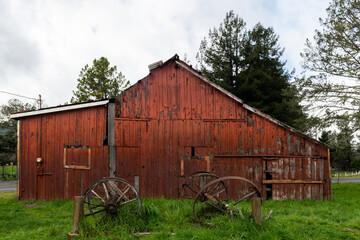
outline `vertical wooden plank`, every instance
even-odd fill
[[[21,154],[21,142],[23,141],[21,132],[22,128],[21,129],[21,124],[20,120],[17,120],[17,172],[16,174],[18,179],[17,180],[17,192],[18,200],[20,200],[22,196],[21,197],[20,184],[20,174],[23,162],[22,163]]]
[[[311,158],[304,158],[303,161],[303,179],[306,180],[311,180]],[[304,191],[305,195],[304,198],[308,198],[311,199],[311,185],[309,184],[305,184],[304,188],[305,187]]]
[[[76,121],[75,111],[70,111],[69,114],[69,120],[68,137],[68,144],[66,145],[76,145],[75,139],[75,135]]]
[[[47,119],[46,116],[39,116],[38,119],[39,119],[38,124],[39,133],[40,137],[39,136],[38,152],[37,157],[41,157],[43,159],[42,164],[37,165],[37,173],[36,184],[37,186],[36,199],[42,201],[46,200],[45,197],[45,178],[43,174],[44,173],[44,169],[46,166],[47,159],[46,158],[46,130],[47,132],[46,123]]]
[[[319,165],[318,163],[319,175],[319,180],[323,182],[324,182],[324,176],[323,178],[324,168],[324,161],[326,161],[322,159],[318,161]],[[324,184],[320,184],[319,187],[319,200],[323,200],[324,198]]]
[[[327,162],[328,168],[329,184],[328,182],[329,187],[328,185],[329,191],[329,196],[328,196],[331,201],[333,198],[332,188],[331,179],[331,172],[330,157],[330,149],[327,149]]]
[[[172,179],[173,169],[171,162],[171,147],[172,149],[171,142],[171,128],[170,124],[171,120],[165,120],[163,121],[164,125],[164,139],[163,137],[164,142],[163,157],[161,160],[163,164],[164,174],[164,181],[163,185],[164,185],[163,193],[164,197],[168,198],[170,197],[170,193],[173,186],[171,183],[172,183]]]
[[[172,128],[171,126],[172,132],[172,157],[171,161],[172,161],[174,175],[172,176],[174,179],[172,197],[175,198],[179,198],[180,196],[180,188],[181,184],[179,174],[179,167],[180,169],[180,174],[181,176],[180,156],[180,151],[179,153],[180,148],[179,139],[180,132],[179,132],[181,121],[182,120],[175,120],[177,121],[172,121]]]
[[[108,128],[108,140],[109,154],[108,158],[109,166],[109,174],[110,178],[115,176],[116,168],[116,156],[115,137],[115,103],[108,103],[108,122],[107,120]]]
[[[207,108],[206,113],[207,111],[207,118],[210,119],[214,119],[214,88],[208,84],[206,84],[206,95],[207,103],[206,101]]]
[[[199,82],[200,94],[200,100],[199,105],[201,106],[201,110],[199,110],[200,118],[202,119],[206,118],[206,92],[205,81],[204,83],[201,79]]]
[[[62,141],[61,130],[62,124],[60,118],[61,114],[57,112],[54,116],[55,134],[53,134],[57,137],[54,139],[55,143],[54,144],[55,152],[53,169],[52,171],[54,172],[52,178],[54,189],[57,189],[55,194],[55,198],[58,199],[63,199],[64,197],[63,193],[64,183],[64,175],[63,154],[63,149],[64,145]],[[53,180],[56,179],[58,180]]]
[[[296,180],[303,180],[303,158],[298,158],[300,159],[296,159],[295,164],[296,168],[295,177]],[[296,199],[304,199],[304,184],[296,184]]]
[[[290,167],[289,158],[284,158],[283,161],[283,179],[287,180],[289,179],[290,171]],[[291,191],[292,193],[291,187],[292,189],[292,184],[282,184],[283,192],[283,197],[284,199],[292,197],[291,196]]]
[[[273,175],[273,179],[280,180],[281,174],[279,168],[280,168],[279,163],[279,161],[275,160],[277,161],[271,161],[272,171],[274,172]],[[279,184],[273,184],[272,187],[272,194],[273,200],[280,200],[281,193],[280,191]]]
[[[195,84],[194,83],[195,88],[193,89],[195,93],[195,100],[196,98],[195,104],[197,105],[193,106],[194,110],[194,117],[195,119],[199,119],[201,118],[202,106],[202,99],[203,101],[201,94],[201,83],[199,79],[197,77],[191,76]]]
[[[153,121],[152,122],[152,138],[151,153],[152,151],[149,173],[148,184],[153,187],[151,187],[153,191],[149,190],[150,191],[149,197],[158,197],[159,188],[158,183],[157,185],[155,181],[157,178],[161,178],[161,176],[156,174],[158,170],[157,168],[158,164],[159,152],[159,121],[161,120],[155,120]]]
[[[46,143],[46,149],[44,153],[46,159],[45,163],[45,167],[44,171],[51,174],[52,175],[47,175],[43,176],[45,185],[44,187],[45,195],[45,199],[48,200],[54,199],[56,196],[56,191],[52,191],[54,188],[53,182],[55,181],[54,176],[52,174],[56,174],[55,171],[55,148],[54,150],[55,143],[55,139],[54,137],[56,132],[55,131],[55,118],[54,114],[50,114],[47,116],[46,127],[46,135],[45,139],[46,139],[45,145]]]

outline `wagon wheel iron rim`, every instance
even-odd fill
[[[193,213],[195,218],[198,223],[203,224],[205,218],[210,218],[217,213],[221,212],[231,214],[235,211],[229,208],[229,194],[231,191],[229,183],[231,181],[238,181],[242,182],[242,184],[248,187],[242,191],[237,191],[237,198],[235,199],[233,204],[234,206],[243,201],[245,201],[255,196],[262,198],[259,190],[255,184],[249,180],[241,177],[233,176],[228,176],[226,177],[222,177],[214,180],[205,185],[199,192],[196,197],[193,204]]]
[[[96,182],[87,189],[84,194],[85,200],[85,205],[84,203],[85,211],[85,216],[89,216],[91,215],[98,219],[98,222],[106,216],[113,216],[117,215],[119,211],[127,206],[132,207],[136,209],[136,214],[140,214],[142,209],[142,204],[141,199],[137,190],[129,183],[123,179],[114,177],[112,178],[104,178]]]
[[[201,189],[204,186],[208,183],[214,180],[219,178],[220,177],[212,173],[205,171],[196,171],[191,173],[185,177],[186,181],[182,184],[181,191],[181,198],[182,200],[187,199],[194,199],[197,194]],[[186,194],[186,192],[190,192],[190,194]]]

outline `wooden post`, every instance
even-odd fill
[[[206,171],[209,172],[210,172],[210,156],[205,156],[206,166]]]
[[[116,155],[115,136],[115,103],[108,102],[108,147],[109,151],[108,158],[109,167],[108,169],[110,178],[111,177],[115,177],[115,173],[117,169],[116,163]]]
[[[72,233],[69,233],[68,235],[69,239],[72,237],[77,236],[79,231],[79,224],[82,219],[83,219],[84,215],[84,196],[75,196],[74,199],[74,205],[73,216],[73,220]]]
[[[262,224],[262,211],[261,202],[261,198],[257,197],[254,197],[250,200],[252,200],[252,215],[254,218],[256,224]]]
[[[329,173],[329,185],[330,195],[328,199],[330,198],[331,201],[333,198],[332,188],[331,179],[331,172],[330,157],[330,149],[328,149],[327,159],[329,170],[328,169]]]

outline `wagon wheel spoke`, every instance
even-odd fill
[[[108,184],[109,189],[111,190],[112,194],[116,201],[117,202],[124,197],[127,198],[127,196],[125,194],[129,191],[130,187],[126,185],[124,189],[125,190],[120,190],[120,189],[113,181],[109,181]]]
[[[106,201],[102,198],[93,190],[91,190],[92,193],[105,204]]]
[[[209,195],[216,198],[216,196],[218,196],[222,193],[226,191],[226,189],[223,189],[215,193],[210,195],[209,193]]]
[[[105,195],[106,195],[106,199],[109,200],[110,200],[109,194],[107,189],[105,183],[102,183]]]
[[[182,185],[181,196],[182,199],[187,198],[195,198],[195,197],[200,190],[209,182],[210,182],[214,179],[220,178],[218,176],[209,172],[203,171],[197,171],[192,173],[191,173],[187,176],[186,177],[186,182]]]
[[[107,182],[108,187],[111,192],[112,195],[114,195],[118,194],[120,190],[119,190],[118,186],[113,182],[115,181],[111,181]]]
[[[244,196],[238,200],[234,202],[234,206],[235,205],[242,201],[246,200],[250,198],[256,194],[258,193],[255,191],[252,192]]]
[[[86,201],[83,203],[92,205],[96,207],[103,207],[106,205],[93,203],[91,202],[86,202]]]
[[[116,202],[116,203],[120,202],[121,199],[123,199],[123,197],[127,200],[129,200],[129,198],[125,195],[129,190],[131,188],[127,187],[124,191],[121,192],[121,191],[120,189],[118,190],[122,193],[120,194],[122,195],[119,194],[119,196]]]
[[[240,177],[234,176],[229,176],[216,179],[206,184],[199,192],[196,197],[194,201],[193,207],[193,211],[195,219],[200,223],[206,223],[209,217],[211,218],[220,212],[233,214],[233,211],[228,204],[229,202],[229,194],[231,193],[233,198],[237,199],[234,204],[235,205],[240,202],[248,199],[256,195],[261,198],[260,192],[255,184],[248,180]],[[231,189],[239,187],[241,189]]]
[[[194,179],[193,182],[198,189],[200,189],[200,186]]]
[[[120,210],[125,205],[132,204],[128,206],[132,209],[134,207],[138,209],[137,213],[141,213],[142,205],[138,191],[130,184],[126,181],[120,178],[104,178],[96,182],[85,191],[86,205],[90,214],[86,214],[86,216],[91,215],[95,216],[102,215],[100,219],[107,215],[117,215]],[[137,204],[133,205],[132,202],[137,202]]]
[[[202,203],[205,204],[203,203],[207,204],[212,207],[219,210],[220,211],[224,211],[224,209],[220,206],[212,203],[208,201],[206,201]]]
[[[219,186],[221,182],[219,182],[216,184],[217,185],[213,187],[212,191],[208,191],[210,195],[211,194],[219,187]],[[209,188],[210,188],[210,187],[209,186]]]
[[[130,203],[137,200],[136,198],[132,199],[131,199],[120,204],[120,206]]]
[[[197,190],[196,192],[191,186],[187,185],[185,185],[186,187],[190,189],[193,193],[197,194]]]
[[[106,211],[105,207],[104,209],[99,210],[92,213],[94,215],[99,214],[97,213],[105,212]]]

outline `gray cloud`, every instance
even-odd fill
[[[105,1],[55,0],[50,1],[36,0],[0,0],[0,89],[32,97],[36,96],[40,93],[50,106],[61,104],[69,100],[76,85],[76,80],[82,67],[86,64],[90,64],[94,58],[107,57],[112,65],[117,65],[119,70],[133,83],[148,74],[147,65],[160,59],[165,60],[177,53],[182,57],[186,53],[192,64],[196,64],[195,57],[202,39],[207,35],[210,28],[219,26],[228,11],[232,9],[247,22],[248,29],[258,22],[266,26],[273,26],[276,33],[280,35],[280,45],[285,48],[284,60],[288,60],[288,69],[299,68],[299,56],[306,38],[311,36],[318,25],[318,19],[324,12],[329,2],[308,0],[299,1],[279,0],[275,1],[257,0],[226,0],[222,1],[208,0],[190,1],[192,0],[174,1],[163,0],[155,1],[126,1],[110,0]],[[0,95],[0,104],[6,103],[10,96]]]
[[[40,63],[39,49],[36,42],[30,39],[25,34],[22,30],[22,25],[19,26],[19,21],[18,16],[16,16],[16,10],[14,15],[11,12],[8,5],[1,1],[0,4],[0,14],[1,18],[0,25],[0,75],[9,77],[9,75],[13,75],[17,72],[33,75],[38,70]]]

